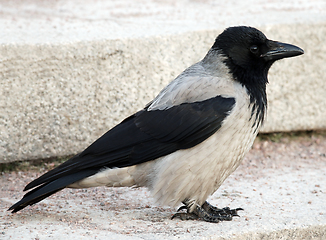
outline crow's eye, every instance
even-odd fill
[[[254,45],[250,47],[250,51],[254,54],[256,54],[260,51],[259,50],[258,46]]]

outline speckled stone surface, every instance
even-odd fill
[[[139,0],[86,2],[79,4],[75,0],[51,2],[31,0],[26,2],[0,2],[0,26],[2,30],[0,47],[0,162],[35,159],[71,155],[82,150],[113,126],[129,115],[143,107],[168,83],[187,67],[203,58],[219,33],[225,28],[232,25],[250,25],[259,28],[271,39],[295,44],[305,49],[305,55],[296,58],[283,60],[275,64],[270,71],[268,91],[269,97],[268,117],[263,132],[286,131],[326,128],[326,101],[325,66],[326,47],[324,43],[326,34],[326,5],[324,1],[304,1],[299,4],[295,1],[277,1],[261,2],[252,0],[248,2],[234,1],[223,2],[223,6],[217,1],[143,1]]]

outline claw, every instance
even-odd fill
[[[241,208],[237,208],[235,209],[230,210],[230,214],[233,216],[240,217],[237,212],[238,211],[245,210]]]

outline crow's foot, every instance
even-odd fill
[[[227,207],[220,209],[211,205],[206,201],[202,206],[197,205],[193,211],[189,212],[191,205],[187,204],[187,202],[182,202],[186,205],[180,207],[177,211],[186,210],[188,211],[185,213],[177,213],[172,216],[172,219],[177,217],[181,219],[182,220],[192,220],[199,219],[204,221],[218,223],[216,222],[225,221],[231,221],[234,216],[239,216],[236,211],[243,210],[242,208],[232,209],[228,207]]]
[[[236,216],[238,217],[240,216],[236,213],[239,211],[244,210],[241,208],[231,209],[228,207],[227,207],[220,209],[214,206],[213,206],[206,201],[205,202],[202,206],[203,209],[208,213],[212,215],[223,216],[231,217],[231,219],[232,221],[232,217]]]

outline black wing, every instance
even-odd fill
[[[18,202],[9,209],[15,212],[27,206],[36,203],[71,184],[85,178],[95,174],[103,168],[120,168],[130,166],[159,158],[181,149],[185,149],[190,148],[202,142],[218,130],[221,126],[223,121],[232,109],[235,103],[235,99],[218,96],[201,102],[187,103],[172,107],[166,110],[158,110],[148,111],[145,109],[127,118],[102,136],[81,153],[70,159],[56,168],[46,173],[26,186],[24,191],[37,187],[25,195],[22,200]]]

